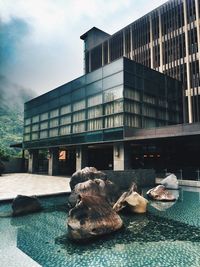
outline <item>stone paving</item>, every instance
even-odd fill
[[[69,184],[70,178],[70,177],[51,176],[47,175],[42,175],[23,173],[15,173],[13,174],[5,174],[1,176],[0,177],[0,201],[3,200],[7,200],[15,198],[15,197],[20,194],[25,195],[31,196],[29,195],[34,195],[38,196],[55,194],[62,193],[71,192]]]

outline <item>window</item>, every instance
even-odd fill
[[[103,111],[102,106],[98,106],[88,109],[88,119],[90,119],[102,116],[103,112],[102,113],[102,109]]]
[[[40,130],[43,130],[48,128],[48,122],[44,122],[40,124]]]
[[[101,119],[96,119],[94,120],[89,120],[87,124],[87,130],[89,131],[102,129],[103,127],[103,120]]]
[[[32,133],[32,140],[37,140],[38,138],[38,133]]]
[[[30,141],[30,134],[25,134],[24,137],[24,141]]]
[[[68,126],[64,126],[60,127],[60,135],[66,135],[71,133],[71,125],[66,125]]]
[[[141,127],[141,118],[139,116],[131,115],[126,114],[125,117],[125,126],[134,127],[138,128]]]
[[[79,111],[81,112],[77,112],[73,114],[73,122],[76,122],[80,121],[85,120],[85,111]]]
[[[59,120],[57,119],[59,118],[50,120],[50,128],[57,127],[59,124]]]
[[[26,120],[25,118],[24,124],[27,125],[31,124],[31,120],[32,119],[28,118]]]
[[[105,118],[105,128],[106,128],[116,127],[123,126],[123,115],[117,115],[113,116],[109,116]]]
[[[39,115],[32,117],[32,123],[35,123],[39,122]]]
[[[46,129],[45,131],[41,131],[40,134],[40,139],[47,138],[48,136],[48,131]]]
[[[50,118],[53,118],[59,116],[59,110],[57,109],[50,111]]]
[[[58,136],[58,128],[54,128],[56,129],[51,129],[49,132],[49,137],[53,137]]]
[[[74,124],[73,127],[73,133],[75,133],[84,132],[85,130],[85,123],[76,123],[78,124]]]
[[[140,114],[140,103],[132,101],[128,102],[127,100],[125,103],[125,112],[133,113],[138,114]]]
[[[40,115],[40,121],[47,120],[48,118],[48,113],[47,112]]]
[[[103,95],[104,99],[104,102],[107,102],[122,98],[123,97],[123,93],[122,86],[121,86],[108,90],[104,91]]]
[[[61,115],[67,114],[71,112],[71,105],[69,105],[61,107],[60,112]]]
[[[126,98],[138,101],[140,101],[140,93],[139,91],[128,88],[125,88],[124,93],[124,95]]]
[[[97,105],[102,104],[102,94],[99,94],[88,98],[88,107],[94,106]]]
[[[85,100],[80,100],[82,101],[79,101],[73,104],[73,111],[77,111],[85,108]]]
[[[34,124],[36,125],[32,125],[32,131],[38,131],[39,129],[39,124]]]
[[[142,108],[143,114],[144,116],[155,117],[156,117],[156,112],[155,108],[150,106],[144,105]]]
[[[109,103],[105,105],[105,115],[109,115],[115,113],[123,112],[123,102],[116,101],[116,102]]]
[[[24,129],[24,133],[30,133],[30,126],[26,126]]]
[[[156,103],[156,99],[155,96],[154,96],[147,94],[144,93],[143,97],[143,101],[147,103],[154,104]]]
[[[69,115],[61,117],[60,122],[61,125],[67,124],[71,123],[71,115]]]

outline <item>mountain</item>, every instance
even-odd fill
[[[0,75],[0,158],[5,158],[11,156],[16,156],[20,153],[18,149],[10,148],[10,144],[22,142],[23,134],[23,116],[24,102],[29,100],[35,96],[34,92],[32,90],[23,88],[20,86],[11,82],[4,76]]]

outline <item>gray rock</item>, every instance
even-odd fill
[[[178,180],[176,176],[174,174],[170,174],[170,175],[163,179],[160,183],[166,187],[164,188],[171,189],[177,189],[179,188],[178,184]]]
[[[12,211],[13,209],[12,215],[14,216],[18,216],[23,215],[25,214],[34,212],[39,211],[42,209],[41,205],[39,201],[36,197],[32,196],[30,196],[18,195],[13,201],[12,206]]]

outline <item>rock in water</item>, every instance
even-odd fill
[[[110,204],[112,206],[118,198],[119,196],[119,191],[115,184],[108,180],[95,179],[93,180],[88,180],[84,182],[80,183],[77,184],[72,191],[68,199],[69,207],[71,208],[75,206],[79,195],[81,194],[82,195],[99,196],[104,197]]]
[[[176,198],[172,193],[167,190],[166,190],[165,186],[161,185],[158,185],[157,187],[150,189],[147,193],[148,197],[154,200],[161,201],[175,201],[176,199]]]
[[[12,207],[13,212],[12,215],[15,216],[23,215],[25,214],[34,212],[39,211],[42,209],[41,205],[37,198],[33,196],[29,196],[19,195],[13,200]]]
[[[178,187],[178,181],[177,177],[173,174],[171,174],[165,178],[161,181],[162,186],[163,185],[168,189],[178,189],[179,185]]]
[[[112,208],[109,204],[103,197],[97,196],[79,195],[79,201],[74,208],[70,210],[68,220],[68,235],[70,239],[77,241],[86,241],[90,239],[116,231],[122,227],[123,223],[120,217]]]
[[[106,174],[102,172],[97,170],[96,168],[92,167],[86,167],[81,170],[76,171],[72,176],[70,182],[70,186],[71,190],[73,190],[76,184],[84,182],[88,180],[99,179],[106,180],[107,178]]]
[[[137,213],[145,213],[147,209],[147,207],[148,201],[143,197],[136,192],[137,188],[136,184],[134,183],[133,183],[128,192],[124,192],[122,195],[118,200],[113,207],[113,209],[117,212],[121,210],[126,207],[128,207],[132,212]]]

